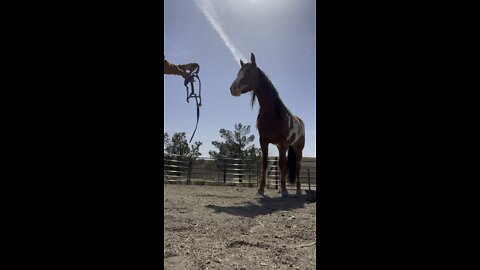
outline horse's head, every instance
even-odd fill
[[[259,71],[255,61],[255,57],[253,53],[251,53],[251,62],[246,64],[240,59],[241,68],[238,73],[236,78],[231,85],[230,89],[232,96],[239,96],[242,94],[256,89],[259,83]]]

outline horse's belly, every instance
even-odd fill
[[[296,142],[303,136],[304,136],[305,130],[303,121],[300,118],[287,115],[287,121],[283,125],[278,123],[273,123],[273,121],[261,121],[257,122],[257,126],[261,139],[278,146],[282,144],[288,147]]]

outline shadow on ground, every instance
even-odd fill
[[[232,198],[242,198],[244,197],[236,196],[230,196],[222,195],[206,194],[200,194],[196,196],[206,197],[210,197],[223,198],[231,199]]]
[[[207,205],[206,207],[211,209],[215,211],[214,213],[225,213],[233,215],[253,218],[257,216],[266,215],[279,211],[287,211],[296,209],[303,208],[306,203],[308,203],[306,195],[296,196],[283,197],[277,197],[273,198],[266,196],[264,196],[258,199],[259,204],[255,204],[249,201],[244,203],[247,205],[235,206],[225,206]]]

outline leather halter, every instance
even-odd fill
[[[200,111],[200,106],[202,106],[201,99],[201,83],[198,74],[200,68],[198,65],[196,70],[191,72],[189,77],[185,80],[184,84],[186,88],[187,96],[186,100],[188,104],[190,98],[195,98],[197,110],[197,119],[195,129],[192,135],[189,144],[192,140],[197,129],[199,119]],[[199,91],[198,95],[196,94],[194,90],[194,86],[193,82],[195,77],[198,81],[199,85]],[[191,91],[189,94],[189,90],[188,86],[189,82],[191,87]]]

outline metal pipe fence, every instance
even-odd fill
[[[233,158],[216,159],[210,158],[199,158],[194,160],[186,156],[177,155],[164,153],[164,183],[208,185],[229,185],[257,187],[261,176],[261,169],[260,160],[243,159]],[[302,189],[308,186],[308,180],[310,177],[310,184],[312,189],[316,189],[316,158],[303,157],[300,176],[300,180],[302,184]],[[280,184],[280,171],[278,165],[278,157],[269,157],[267,171],[267,187],[279,189]],[[287,178],[287,189],[295,189],[297,185],[290,185]]]
[[[311,189],[316,189],[317,178],[316,177],[316,158],[303,157],[301,162],[300,179],[302,187],[308,186],[309,181],[310,183]],[[279,189],[280,184],[281,174],[280,169],[278,163],[278,157],[268,157],[268,164],[266,174],[267,174],[266,178],[267,186],[268,188],[272,188]],[[290,185],[288,178],[288,174],[287,172],[286,181],[286,185],[287,189],[296,189],[296,184]]]

